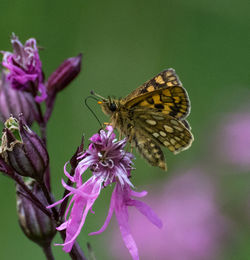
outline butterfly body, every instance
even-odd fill
[[[193,140],[189,125],[185,119],[188,115],[190,111],[190,102],[186,91],[179,80],[173,69],[169,69],[164,71],[145,83],[123,99],[113,99],[109,98],[102,101],[101,106],[104,113],[110,116],[110,123],[115,128],[123,135],[127,137],[132,146],[137,148],[140,153],[151,165],[160,167],[166,171],[167,168],[163,152],[162,153],[161,146],[167,147],[172,153],[177,153],[188,148],[191,144]]]

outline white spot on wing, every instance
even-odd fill
[[[156,132],[152,134],[154,137],[158,138],[159,136],[160,135]]]
[[[152,125],[156,125],[158,123],[154,120],[148,119],[146,121],[147,124]]]
[[[164,126],[165,130],[169,133],[173,133],[174,131],[172,127],[165,125]]]
[[[166,137],[167,134],[165,132],[161,131],[160,130],[160,134],[162,137]]]

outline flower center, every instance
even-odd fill
[[[108,158],[107,154],[107,150],[102,151],[104,150],[100,151],[98,154],[99,158],[99,164],[101,164],[101,166],[105,167],[110,168],[110,169],[114,167],[114,163],[112,159],[110,158]]]

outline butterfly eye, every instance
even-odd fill
[[[111,103],[109,106],[109,108],[112,112],[116,111],[117,107],[115,103]]]

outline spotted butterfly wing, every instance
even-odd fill
[[[124,100],[128,101],[134,98],[144,94],[148,92],[151,92],[158,89],[169,87],[180,86],[182,87],[182,84],[174,69],[170,68],[171,69],[167,69],[161,72],[153,78],[149,80],[139,87],[129,94],[129,95],[124,98]]]
[[[132,139],[135,145],[143,156],[150,164],[158,166],[163,169],[167,169],[163,153],[160,146],[163,146],[167,148],[175,154],[179,153],[180,151],[188,149],[194,139],[191,133],[182,122],[171,116],[166,114],[149,109],[146,113],[144,109],[139,108],[134,111],[134,116],[136,124],[135,123],[134,128],[131,133]]]
[[[186,91],[182,86],[181,82],[179,81],[178,77],[173,69],[169,69],[162,72],[150,80],[145,83],[140,87],[134,91],[124,99],[121,100],[121,101],[127,109],[132,109],[138,107],[146,107],[151,108],[163,113],[168,114],[179,119],[183,119],[187,117],[190,111],[190,103],[188,95]]]
[[[153,140],[151,136],[140,128],[136,128],[138,129],[131,129],[131,142],[132,146],[135,146],[144,159],[145,158],[152,166],[156,166],[159,167],[164,170],[167,170],[167,166],[166,164],[164,155],[161,149],[159,143],[154,140]]]

